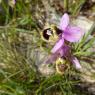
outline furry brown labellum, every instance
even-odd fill
[[[64,72],[67,68],[66,61],[64,59],[60,58],[58,58],[56,62],[56,69],[57,73],[62,74],[64,74]]]
[[[52,42],[56,42],[57,41],[59,36],[59,35],[63,32],[54,25],[50,25],[52,26],[47,27],[41,32],[41,36],[44,41],[52,43]]]

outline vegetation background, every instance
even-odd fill
[[[14,3],[14,0],[0,0],[0,95],[95,95],[95,72],[95,71],[92,70],[95,68],[95,23],[95,0],[16,0]],[[58,74],[48,75],[44,76],[38,69],[44,58],[43,59],[39,59],[39,57],[43,55],[42,51],[46,53],[48,52],[49,52],[50,48],[47,49],[46,46],[47,43],[43,42],[41,38],[40,33],[43,29],[45,25],[48,21],[49,24],[55,23],[57,26],[59,18],[65,13],[63,12],[68,12],[73,20],[74,17],[74,19],[81,15],[93,22],[91,28],[86,35],[85,35],[80,43],[72,44],[73,50],[72,50],[75,55],[81,60],[81,64],[85,63],[86,66],[92,68],[86,70],[87,74],[87,75],[84,74],[80,71],[75,70],[72,66],[65,72],[63,76]],[[87,81],[83,81],[83,77],[80,75],[86,76],[87,79],[89,74],[90,81],[93,78],[94,81],[89,82]],[[92,39],[88,39],[90,34],[91,38]],[[48,55],[44,54],[45,58]]]

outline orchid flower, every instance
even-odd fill
[[[79,69],[80,67],[81,69],[81,66],[77,58],[72,55],[70,51],[71,51],[70,45],[69,47],[66,43],[66,41],[71,42],[76,42],[80,41],[84,34],[82,30],[81,29],[81,28],[74,26],[70,25],[70,22],[69,17],[67,13],[65,13],[62,17],[60,21],[59,28],[62,32],[59,36],[59,38],[55,45],[54,46],[51,51],[52,55],[50,56],[49,60],[47,60],[47,62],[50,61],[51,62],[55,61],[58,57],[64,57],[70,61],[70,62],[74,64],[75,67]]]

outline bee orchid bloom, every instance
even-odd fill
[[[70,24],[69,17],[67,13],[65,13],[62,17],[60,21],[59,28],[62,32],[59,36],[59,39],[58,40],[52,49],[51,52],[52,53],[51,58],[49,61],[51,60],[52,61],[56,60],[58,58],[58,54],[60,57],[64,57],[74,64],[74,66],[78,69],[82,68],[81,67],[81,66],[77,58],[72,55],[70,51],[71,51],[71,49],[65,42],[65,41],[72,42],[78,42],[82,38],[84,34],[82,30],[81,29],[81,28],[75,26],[71,26]]]
[[[71,42],[77,42],[83,37],[84,33],[81,29],[81,28],[75,26],[71,26],[69,21],[69,17],[67,13],[65,13],[62,17],[60,21],[59,28],[62,32],[59,38],[59,39],[56,44],[51,51],[53,53],[54,53],[60,49],[65,43],[64,44],[64,40]]]

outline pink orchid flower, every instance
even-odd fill
[[[81,28],[75,26],[71,26],[70,24],[69,17],[67,13],[65,13],[62,17],[60,21],[59,28],[62,32],[59,36],[59,38],[55,45],[54,46],[51,51],[52,55],[50,57],[48,61],[47,59],[47,63],[50,62],[51,63],[57,59],[59,57],[63,57],[67,59],[72,63],[73,63],[76,68],[80,69],[81,67],[81,66],[77,58],[72,55],[70,51],[71,51],[70,45],[69,47],[65,42],[67,41],[70,42],[77,42],[83,37],[84,33],[81,29]]]

